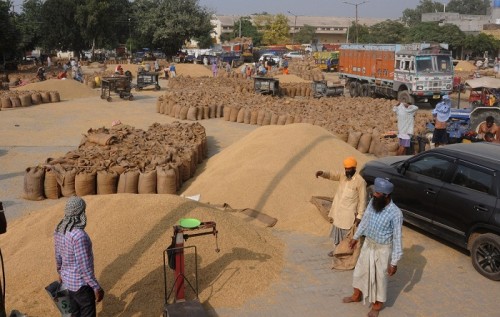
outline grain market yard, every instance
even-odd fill
[[[279,219],[274,229],[251,226],[208,205],[195,203],[176,196],[119,194],[112,197],[98,196],[88,197],[89,234],[93,237],[97,276],[107,293],[103,303],[98,305],[99,316],[160,316],[163,297],[161,271],[162,259],[161,250],[170,244],[171,226],[182,216],[216,219],[219,227],[221,254],[214,253],[213,237],[188,241],[200,247],[201,299],[210,316],[365,316],[369,308],[360,304],[342,304],[340,299],[351,291],[352,272],[335,272],[330,269],[328,232],[329,226],[308,201],[312,194],[333,196],[334,184],[325,180],[315,180],[313,172],[318,169],[338,168],[346,152],[333,151],[340,143],[319,127],[308,128],[305,124],[286,126],[280,129],[228,122],[221,119],[200,120],[208,135],[209,158],[199,165],[195,177],[184,184],[179,194],[200,194],[212,204],[227,202],[235,208],[255,207]],[[44,162],[49,157],[57,157],[79,146],[83,134],[90,128],[109,126],[115,119],[144,130],[154,122],[169,123],[176,119],[156,113],[156,98],[166,92],[166,81],[160,81],[161,91],[146,90],[134,93],[135,101],[123,101],[118,98],[109,103],[99,98],[99,90],[80,92],[69,82],[66,95],[74,94],[72,98],[65,97],[65,87],[59,86],[62,102],[45,104],[0,112],[0,200],[4,202],[9,222],[8,231],[0,239],[6,267],[7,287],[6,301],[8,310],[17,309],[31,316],[57,316],[57,311],[42,288],[57,278],[53,256],[51,233],[62,214],[65,198],[35,202],[21,199],[25,168]],[[397,274],[390,280],[387,308],[379,316],[496,316],[498,312],[497,296],[500,292],[500,284],[486,279],[475,272],[467,255],[411,228],[404,226],[404,255]],[[326,142],[325,148],[315,144],[315,140]],[[285,135],[301,135],[290,141]]]

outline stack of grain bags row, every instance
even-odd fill
[[[117,124],[109,129],[105,128],[90,129],[84,137],[78,149],[67,153],[64,157],[56,158],[49,158],[41,165],[26,168],[24,187],[24,197],[29,200],[56,199],[62,196],[67,197],[74,195],[81,196],[100,194],[129,193],[150,194],[175,194],[182,184],[194,175],[198,164],[202,162],[207,154],[206,133],[204,128],[198,123],[175,123],[162,125],[155,123],[146,131],[122,124]]]
[[[22,107],[28,107],[33,105],[37,105],[43,103],[60,102],[60,97],[59,92],[55,91],[17,91],[11,90],[0,93],[0,108],[4,110],[6,109]]]

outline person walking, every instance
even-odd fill
[[[446,132],[447,125],[447,121],[451,115],[451,101],[448,95],[443,95],[442,101],[437,104],[435,108],[432,112],[435,122],[434,126],[435,126],[433,134],[432,141],[435,145],[437,147],[448,144],[447,130]]]
[[[91,239],[85,231],[87,221],[85,212],[86,208],[86,203],[81,197],[71,196],[66,203],[64,216],[55,229],[54,236],[56,267],[60,281],[69,291],[71,310],[72,316],[79,317],[96,316],[96,302],[100,302],[104,297],[104,291],[96,279],[94,271],[94,262]]]
[[[214,61],[212,61],[212,69],[213,77],[215,78],[217,77],[218,69],[217,63],[214,59]]]
[[[393,112],[396,113],[398,128],[399,147],[397,151],[397,155],[401,155],[408,154],[407,151],[411,144],[411,139],[414,132],[414,118],[418,108],[416,105],[410,105],[401,101],[398,105],[393,107]]]
[[[175,78],[176,76],[176,70],[175,63],[171,63],[169,70],[170,76],[171,78]]]
[[[344,173],[336,172],[316,171],[316,178],[320,177],[339,182],[338,188],[334,198],[333,203],[328,216],[333,224],[330,235],[333,241],[333,251],[329,252],[328,256],[333,257],[335,248],[345,237],[353,225],[359,223],[362,218],[366,205],[367,198],[366,183],[360,174],[356,174],[357,160],[353,157],[348,157],[343,161],[344,169]]]
[[[353,283],[354,291],[351,296],[343,298],[344,303],[360,302],[361,300],[371,302],[371,309],[367,317],[377,317],[387,298],[387,290],[388,276],[393,276],[397,271],[397,265],[403,254],[402,245],[402,230],[403,216],[401,211],[393,202],[391,196],[394,186],[391,182],[382,178],[376,178],[374,182],[374,190],[373,197],[370,202],[355,234],[349,245],[353,249],[361,237],[365,237],[358,260],[353,273]]]

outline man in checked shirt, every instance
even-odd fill
[[[104,291],[99,284],[94,273],[94,265],[92,247],[92,243],[89,236],[84,230],[86,225],[85,202],[82,198],[74,196],[69,198],[65,207],[65,213],[64,217],[57,226],[54,235],[56,264],[59,275],[59,279],[69,291],[72,317],[79,317],[96,316],[96,302],[100,302],[104,296]]]
[[[355,246],[361,236],[365,238],[353,275],[353,283],[354,291],[352,295],[343,299],[344,303],[358,302],[368,300],[372,305],[368,317],[377,317],[387,297],[387,277],[395,274],[397,270],[397,264],[402,256],[402,230],[403,216],[401,210],[392,202],[391,195],[394,185],[384,178],[376,178],[374,183],[375,187],[373,197],[370,201],[358,228],[350,244],[351,249]]]

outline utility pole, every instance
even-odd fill
[[[286,11],[290,14],[294,16],[294,29],[292,35],[292,47],[294,44],[294,37],[296,30],[296,25],[297,15],[296,15],[289,11]]]
[[[364,4],[368,2],[369,1],[364,1],[357,3],[353,3],[345,1],[342,3],[348,4],[354,6],[355,6],[355,15],[356,39],[356,43],[358,43],[358,35],[359,37],[358,28],[358,6]]]
[[[242,25],[241,22],[242,22],[241,19],[242,19],[240,16],[239,23],[239,37],[241,40],[241,29]]]
[[[131,42],[131,27],[130,22],[131,24],[131,19],[129,16],[128,20],[129,24],[128,22],[129,26],[128,24],[129,28],[129,47],[130,49],[129,48],[130,59],[132,59],[132,55]]]

